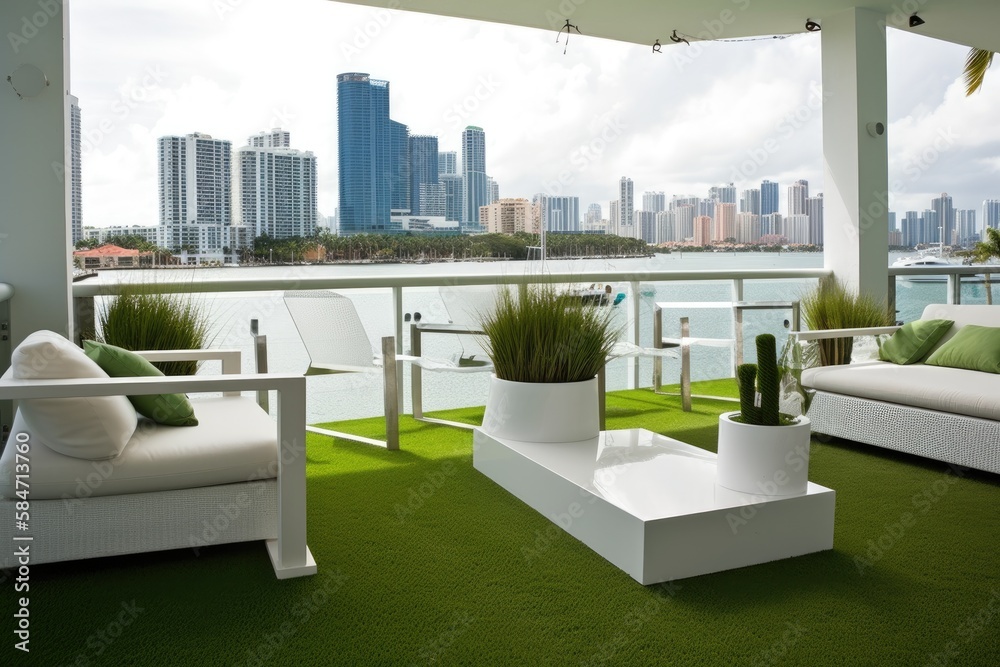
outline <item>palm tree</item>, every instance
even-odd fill
[[[979,263],[983,263],[987,262],[994,257],[1000,257],[1000,230],[989,227],[985,229],[987,240],[978,242],[970,254],[974,262]],[[987,303],[992,305],[992,289],[990,277],[990,273],[984,273],[985,279],[986,293]]]
[[[993,60],[994,52],[977,48],[972,48],[967,56],[964,71],[964,76],[966,87],[966,96],[971,95],[982,87],[985,75]]]

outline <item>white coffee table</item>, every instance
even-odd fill
[[[715,484],[716,454],[642,429],[608,431],[593,440],[571,443],[528,443],[494,438],[476,429],[474,436],[474,467],[644,585],[721,571],[831,549],[833,545],[835,491],[809,482],[806,493],[792,496],[764,496],[731,491]]]

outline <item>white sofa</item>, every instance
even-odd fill
[[[802,372],[802,386],[817,390],[808,413],[814,432],[911,453],[962,466],[1000,473],[1000,374],[922,364],[898,365],[880,360],[808,369]],[[955,323],[928,355],[952,338],[961,327],[970,324],[1000,328],[1000,306],[930,304],[922,313],[921,319],[951,319]],[[802,332],[799,338],[837,337],[836,332]]]
[[[98,461],[63,455],[34,439],[19,409],[0,462],[0,542],[9,546],[0,558],[0,567],[17,567],[26,563],[10,546],[28,546],[31,564],[180,548],[200,548],[213,544],[265,539],[276,576],[280,579],[314,574],[317,567],[306,544],[305,456],[305,378],[297,375],[241,375],[239,350],[192,350],[140,353],[151,361],[222,360],[223,375],[210,376],[19,380],[9,370],[0,381],[0,400],[114,396],[195,392],[224,392],[222,396],[191,398],[199,424],[195,426],[160,426],[142,418],[119,456]],[[240,391],[277,390],[277,424],[251,398],[240,396]],[[15,522],[27,517],[27,530],[19,529]]]

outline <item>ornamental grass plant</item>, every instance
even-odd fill
[[[202,349],[208,344],[209,321],[205,313],[188,295],[154,293],[148,288],[136,285],[123,286],[120,293],[103,307],[98,314],[100,333],[98,339],[102,342],[131,350],[153,350]],[[166,375],[194,375],[197,369],[197,361],[159,362],[153,364]]]
[[[528,288],[518,296],[509,290],[501,290],[494,309],[480,315],[480,324],[487,337],[485,348],[493,363],[496,376],[503,380],[534,383],[560,383],[584,381],[595,377],[605,363],[619,335],[619,329],[613,323],[612,308],[584,305],[578,296],[557,292],[551,285]]]
[[[839,279],[830,276],[821,279],[814,290],[803,297],[800,304],[803,320],[809,330],[817,330],[876,327],[892,325],[894,318],[885,303],[879,301],[869,294],[855,292]],[[850,363],[853,346],[853,337],[817,340],[820,364],[824,366]]]

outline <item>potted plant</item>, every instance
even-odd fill
[[[807,487],[811,422],[806,416],[792,417],[779,411],[780,370],[778,366],[775,338],[770,334],[762,334],[756,337],[757,364],[742,364],[737,369],[741,410],[720,415],[717,466],[717,482],[723,487],[740,492],[767,495],[788,495],[804,493]]]
[[[122,288],[118,295],[99,312],[100,341],[129,350],[159,350],[200,349],[207,346],[209,335],[209,322],[207,317],[188,295],[156,293],[142,286],[129,285]],[[153,364],[166,375],[194,375],[197,369],[197,361],[159,362]]]
[[[604,365],[618,336],[611,309],[584,305],[578,297],[557,292],[551,285],[526,289],[518,296],[508,290],[500,290],[494,309],[480,315],[480,325],[486,336],[485,348],[494,365],[482,430],[495,437],[531,442],[572,442],[596,437],[599,432],[599,412],[597,375]]]
[[[837,278],[830,276],[820,279],[815,289],[801,299],[801,309],[803,321],[809,330],[878,327],[892,325],[893,318],[887,307],[868,294],[853,291]],[[850,363],[853,346],[853,337],[822,339],[816,342],[819,353],[819,363],[824,366]]]

